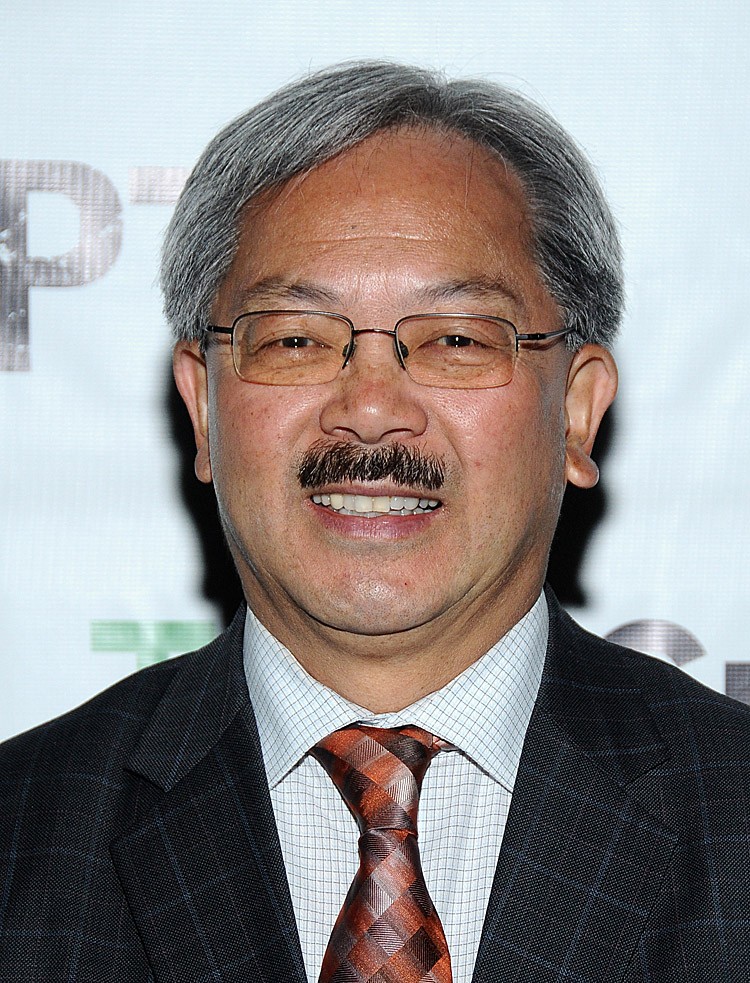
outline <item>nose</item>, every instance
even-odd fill
[[[419,436],[426,430],[427,414],[422,402],[423,388],[413,382],[398,360],[394,346],[393,332],[371,331],[357,332],[356,349],[330,386],[330,394],[321,411],[320,423],[323,432],[340,440],[357,440],[365,445]]]

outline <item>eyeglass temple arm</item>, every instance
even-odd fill
[[[567,327],[550,332],[538,333],[524,333],[516,332],[516,342],[527,341],[541,341],[569,334],[572,329]]]

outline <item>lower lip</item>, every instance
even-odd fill
[[[409,538],[426,530],[442,510],[442,506],[429,512],[411,515],[394,515],[384,514],[373,518],[339,513],[328,507],[314,503],[308,498],[308,504],[316,518],[330,531],[349,538],[370,539],[386,539],[393,540]]]

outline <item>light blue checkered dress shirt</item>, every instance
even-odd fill
[[[538,690],[547,644],[549,614],[543,594],[520,622],[484,656],[440,690],[398,712],[374,715],[315,681],[274,637],[248,611],[244,640],[245,671],[258,725],[266,770],[308,978],[316,983],[331,930],[358,866],[358,830],[354,819],[321,765],[307,753],[324,735],[357,721],[389,728],[413,723],[447,741],[452,746],[435,757],[424,779],[418,817],[420,852],[427,885],[443,924],[451,954],[454,983],[470,983],[492,882],[506,822],[523,741]]]

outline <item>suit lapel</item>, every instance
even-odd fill
[[[622,980],[666,872],[677,841],[677,832],[665,826],[645,792],[639,794],[639,779],[665,761],[665,749],[640,691],[628,676],[616,648],[586,634],[561,611],[550,595],[550,642],[538,700],[528,728],[474,975],[475,983],[527,979],[540,983],[562,979],[587,983]]]
[[[157,980],[279,981],[305,981],[304,967],[255,724],[242,668],[242,617],[238,616],[224,637],[184,660],[128,765],[136,777],[129,806],[132,825],[110,846],[114,864]]]

